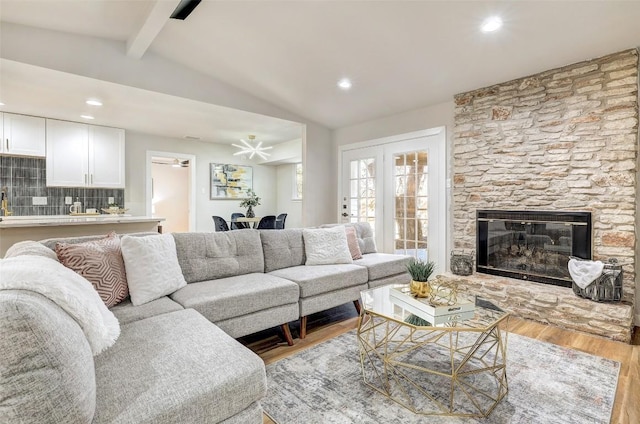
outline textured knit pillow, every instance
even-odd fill
[[[357,238],[356,231],[354,227],[350,226],[345,226],[345,230],[347,241],[348,246],[351,256],[353,260],[361,259],[362,255]]]
[[[306,257],[306,261],[305,265],[319,265],[352,263],[352,259],[347,242],[346,232],[343,226],[338,226],[332,228],[310,229],[303,229],[303,235]]]
[[[170,233],[157,236],[135,237],[124,235],[121,240],[121,245],[132,304],[136,306],[146,303],[172,293],[187,285],[178,261],[174,237]]]
[[[107,307],[113,306],[125,299],[128,295],[127,279],[119,240],[115,232],[110,232],[105,238],[97,240],[75,244],[57,243],[55,249],[58,258],[61,263],[90,281]]]

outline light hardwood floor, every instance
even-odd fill
[[[634,340],[630,345],[534,322],[522,319],[511,317],[508,330],[517,334],[611,359],[621,363],[621,368],[611,422],[613,424],[640,424],[640,327],[636,327]],[[294,346],[288,346],[278,330],[269,330],[240,340],[255,352],[268,364],[291,355],[356,328],[357,316],[353,304],[348,304],[309,317],[307,337],[303,340],[296,338]],[[263,424],[275,424],[266,414],[263,420]],[[293,323],[292,330],[295,338],[298,334],[298,327]]]

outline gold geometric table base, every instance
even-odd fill
[[[499,322],[508,320],[508,316],[483,329],[440,327],[417,327],[385,317],[363,311],[358,324],[358,335],[361,363],[364,381],[367,385],[417,414],[438,416],[487,417],[508,392],[506,369],[507,332],[503,334],[498,326]]]

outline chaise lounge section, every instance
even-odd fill
[[[141,240],[171,237],[175,244],[175,261],[184,280],[182,288],[140,304],[129,297],[108,309],[120,322],[120,336],[109,349],[93,356],[81,325],[59,306],[40,294],[27,290],[0,290],[0,369],[0,421],[33,423],[82,422],[105,423],[262,423],[260,400],[266,393],[265,369],[261,359],[234,339],[272,327],[281,327],[287,343],[294,344],[288,323],[300,319],[300,337],[305,338],[307,315],[353,301],[357,309],[360,291],[388,281],[409,281],[406,269],[407,256],[375,253],[375,245],[359,236],[358,245],[370,250],[351,262],[308,266],[303,229],[264,231],[247,229],[222,233],[138,234]],[[84,245],[106,237],[96,236],[30,242],[47,258],[44,272],[53,275],[63,270],[75,274],[59,262],[52,250],[58,242]],[[28,248],[21,252],[6,253],[12,263],[26,262],[34,253]],[[149,267],[149,276],[164,264],[145,261],[139,262]],[[359,234],[367,234],[367,226],[363,226]]]

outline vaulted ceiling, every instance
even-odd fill
[[[179,0],[90,0],[0,0],[0,21],[126,42],[131,56],[154,53],[243,90],[282,108],[330,128],[337,128],[450,100],[454,94],[634,47],[640,46],[640,1],[220,1],[202,1],[185,21],[167,19]],[[486,34],[478,30],[482,21],[490,15],[499,15],[505,23],[500,31]],[[335,83],[342,77],[349,77],[354,84],[350,91],[340,90]]]

